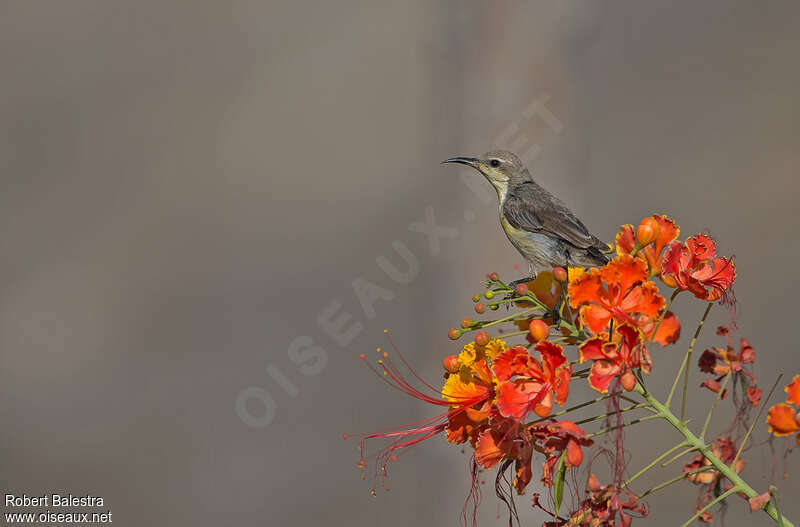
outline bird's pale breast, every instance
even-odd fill
[[[503,228],[509,239],[526,260],[530,261],[534,274],[558,265],[564,265],[564,262],[557,262],[552,260],[558,255],[562,255],[564,251],[561,243],[557,240],[543,234],[534,233],[515,228],[505,219],[501,208],[500,217],[500,221]]]

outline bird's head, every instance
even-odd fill
[[[530,174],[516,155],[511,152],[502,150],[493,150],[480,157],[453,157],[446,160],[441,163],[454,163],[466,165],[476,169],[493,185],[502,199],[510,184],[514,184],[531,178]]]

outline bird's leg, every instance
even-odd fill
[[[553,325],[557,328],[561,319],[561,315],[560,315],[563,302],[564,302],[564,293],[563,289],[564,285],[559,282],[559,292],[558,297],[555,304],[552,312],[553,320]]]
[[[510,282],[508,285],[512,291],[513,292],[506,296],[506,299],[512,298],[516,293],[516,288],[519,284],[528,282],[533,280],[537,277],[533,272],[531,263],[528,261],[529,272],[529,276],[525,278],[520,279]],[[510,304],[506,304],[507,309],[510,308]]]
[[[561,311],[565,299],[564,296],[564,288],[566,283],[559,283],[559,292],[558,297],[555,304],[553,312],[553,323],[557,328],[561,317]],[[567,272],[567,277],[569,272],[569,259],[567,256],[567,262],[563,267]]]

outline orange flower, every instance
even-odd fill
[[[521,420],[532,409],[539,417],[546,417],[552,410],[553,400],[562,405],[567,399],[572,368],[568,363],[562,347],[546,340],[536,344],[535,350],[539,352],[540,360],[535,359],[523,346],[513,347],[498,355],[493,362],[492,370],[498,382],[496,406],[501,416]]]
[[[604,333],[587,340],[579,346],[579,358],[581,363],[590,360],[594,360],[588,380],[590,385],[600,393],[606,393],[610,384],[615,377],[620,376],[624,387],[629,390],[636,384],[631,369],[640,368],[648,374],[651,369],[651,361],[640,330],[634,326],[628,324],[624,324],[615,328],[615,333],[612,340]]]
[[[786,436],[800,431],[800,412],[796,412],[795,408],[788,403],[800,405],[800,375],[795,375],[792,382],[784,388],[788,395],[786,403],[778,403],[770,408],[766,421],[769,426],[770,432],[777,436]],[[796,442],[800,447],[800,433],[796,435]]]
[[[584,326],[589,328],[593,333],[599,333],[605,330],[612,318],[621,323],[637,324],[634,315],[642,315],[652,320],[657,319],[665,304],[664,298],[659,294],[657,286],[652,282],[647,280],[647,267],[646,263],[629,255],[624,254],[617,257],[600,269],[593,268],[577,277],[569,286],[570,305],[574,308],[579,308]]]
[[[770,408],[768,413],[767,422],[770,427],[770,431],[777,436],[785,436],[800,431],[800,418],[795,413],[795,409],[791,406],[785,403],[778,403]]]
[[[792,382],[784,388],[787,394],[787,402],[800,406],[800,375],[795,375]]]
[[[658,224],[657,235],[651,242],[645,244],[636,253],[636,257],[647,262],[650,277],[661,274],[663,258],[662,252],[670,243],[677,239],[680,233],[680,229],[673,220],[664,215],[653,215],[652,219]],[[636,251],[637,241],[633,226],[629,224],[621,226],[620,231],[616,237],[616,250],[618,255],[626,254],[631,255]],[[644,219],[637,230],[641,232],[641,226],[651,224],[651,217]]]
[[[708,301],[714,301],[719,299],[729,290],[736,278],[736,269],[731,258],[717,257],[715,243],[711,237],[703,234],[698,234],[687,239],[685,243],[673,242],[666,250],[663,261],[663,281],[672,287],[691,291],[697,298]]]

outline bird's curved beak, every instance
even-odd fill
[[[477,158],[469,157],[452,157],[441,162],[442,164],[449,163],[453,163],[466,165],[472,167],[477,167],[479,161]]]

